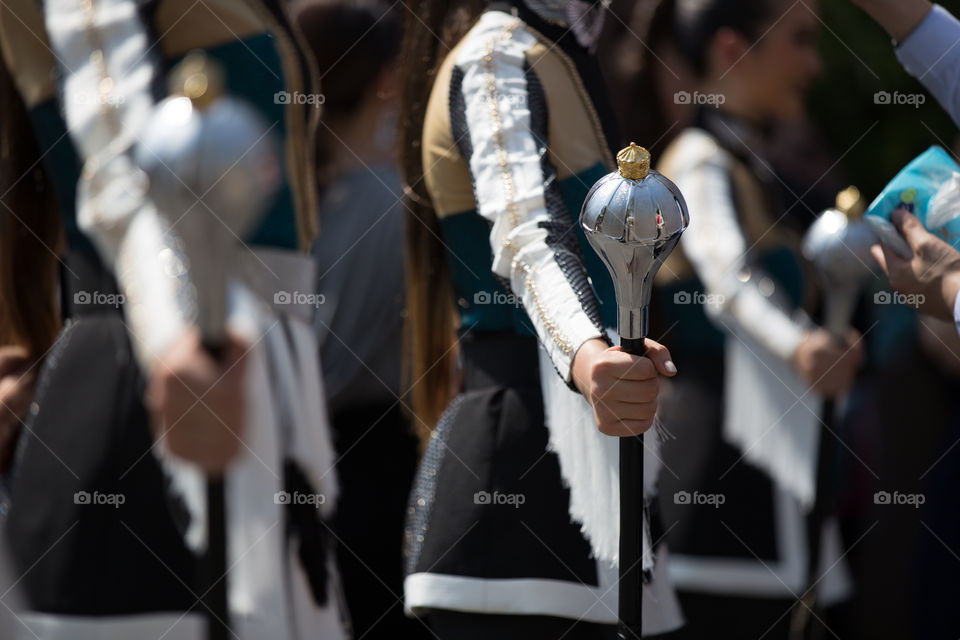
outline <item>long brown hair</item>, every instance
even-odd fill
[[[617,117],[626,140],[640,140],[650,150],[656,152],[668,146],[673,137],[682,127],[673,128],[662,105],[662,97],[656,81],[656,66],[664,63],[661,59],[665,48],[674,46],[672,30],[675,0],[641,0],[633,4],[629,24],[608,22],[611,29],[618,28],[619,36],[608,40],[606,49],[600,51],[601,61],[609,61],[608,85]]]
[[[451,285],[439,222],[423,180],[424,169],[421,156],[423,128],[427,105],[438,69],[446,54],[469,29],[483,11],[487,0],[414,0],[407,9],[401,55],[401,79],[398,141],[408,209],[406,231],[407,315],[404,333],[412,402],[418,430],[422,440],[426,440],[449,401],[456,356],[454,348],[456,318]]]
[[[336,174],[330,149],[342,143],[332,129],[336,129],[335,120],[350,118],[363,106],[377,86],[381,76],[395,64],[400,52],[402,29],[400,8],[391,7],[383,0],[296,0],[290,3],[295,19],[315,60],[323,97],[321,121],[325,124],[317,128],[317,165],[323,188]]]
[[[25,348],[31,357],[41,357],[51,346],[60,328],[60,318],[56,298],[58,257],[63,241],[52,185],[41,161],[41,155],[25,105],[4,62],[0,57],[0,346],[16,345]]]

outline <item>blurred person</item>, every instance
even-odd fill
[[[884,28],[894,41],[897,57],[906,70],[923,84],[935,97],[956,123],[960,126],[960,49],[956,46],[960,39],[960,22],[944,8],[927,0],[852,0],[854,4],[864,10]]]
[[[858,536],[872,531],[851,557],[863,585],[852,608],[852,626],[869,636],[906,637],[955,637],[960,629],[960,615],[953,606],[958,596],[953,564],[960,541],[960,524],[952,498],[960,481],[952,457],[960,428],[957,400],[960,344],[957,321],[956,250],[926,230],[911,214],[898,210],[892,218],[914,252],[913,260],[904,260],[884,246],[873,247],[873,254],[889,277],[890,286],[916,302],[916,310],[902,305],[873,305],[872,316],[877,324],[871,336],[871,368],[851,404],[850,423],[862,435],[853,447],[871,469],[856,474],[862,495]],[[853,0],[856,4],[878,22],[893,40],[898,61],[935,97],[956,123],[960,124],[958,44],[960,37],[960,22],[943,7],[924,0]],[[925,504],[906,511],[891,510],[877,498],[895,488],[902,495],[921,496]],[[924,428],[903,440],[900,427],[916,420],[917,408],[921,406]],[[911,397],[908,407],[894,397]],[[891,557],[887,554],[891,547],[899,550]],[[890,295],[879,289],[874,295]]]
[[[960,22],[941,6],[925,0],[908,0],[895,2],[888,0],[852,0],[885,29],[894,41],[898,58],[908,72],[919,80],[936,98],[956,123],[960,124],[960,49],[956,46],[960,39]],[[893,213],[893,221],[913,250],[915,258],[906,261],[882,244],[873,248],[872,253],[890,279],[891,286],[902,293],[923,294],[919,308],[939,320],[953,319],[960,332],[960,259],[960,254],[948,244],[925,230],[922,224],[906,210]]]
[[[602,62],[608,62],[611,72],[609,81],[614,108],[627,139],[642,141],[656,156],[691,123],[703,98],[695,73],[678,49],[673,34],[674,0],[643,0],[632,4],[633,12],[629,24],[616,31],[617,42],[597,51]],[[783,181],[789,194],[802,194],[802,206],[787,206],[788,211],[805,225],[812,220],[813,213],[832,205],[835,194],[845,186],[833,177],[831,170],[834,161],[815,125],[805,117],[799,120],[770,122],[768,160]]]
[[[0,258],[0,478],[8,471],[32,396],[37,373],[60,328],[59,308],[57,298],[57,272],[64,241],[50,182],[40,161],[41,153],[30,129],[26,109],[6,65],[0,60],[0,154]],[[4,486],[0,500],[8,502]]]
[[[665,149],[676,135],[689,125],[697,109],[693,101],[697,80],[689,65],[680,53],[672,36],[673,0],[641,0],[631,4],[633,11],[615,46],[607,54],[602,48],[598,53],[603,61],[608,61],[610,70],[609,86],[614,108],[626,139],[635,140],[642,144],[656,157]]]
[[[821,432],[820,397],[836,397],[849,389],[864,357],[858,334],[853,330],[841,345],[807,316],[813,292],[811,266],[800,256],[801,225],[786,215],[780,181],[767,160],[770,128],[778,121],[801,118],[807,89],[821,69],[816,47],[817,18],[813,7],[780,0],[676,0],[672,22],[675,44],[699,77],[696,122],[681,133],[662,156],[658,168],[681,188],[690,207],[691,226],[658,276],[659,313],[682,363],[692,363],[693,371],[668,382],[661,414],[665,427],[678,439],[665,443],[661,505],[672,551],[670,568],[688,624],[676,638],[713,638],[719,628],[726,639],[786,638],[805,616],[820,624],[818,609],[845,598],[850,587],[835,523],[805,517],[816,493],[819,438],[835,437]],[[806,591],[816,581],[816,602]]]
[[[403,233],[403,192],[395,151],[397,60],[400,47],[400,16],[377,0],[305,0],[294,4],[295,17],[316,60],[324,98],[322,118],[317,137],[318,173],[321,194],[318,218],[319,234],[310,247],[319,269],[318,293],[323,297],[315,319],[335,447],[338,454],[337,471],[341,489],[333,529],[338,541],[337,553],[354,635],[366,639],[426,636],[424,625],[403,615],[402,541],[405,511],[416,463],[418,440],[405,413],[404,391],[401,383],[404,292]]]
[[[310,289],[312,262],[295,252],[306,247],[315,223],[308,106],[282,96],[309,91],[295,33],[278,2],[206,2],[201,6],[177,0],[77,2],[7,2],[0,7],[0,50],[24,107],[15,130],[36,135],[37,157],[18,155],[14,166],[41,160],[54,188],[45,191],[29,174],[8,175],[5,152],[3,184],[30,186],[55,198],[66,237],[60,282],[66,323],[43,363],[8,478],[11,490],[6,536],[24,607],[0,636],[53,638],[207,637],[207,589],[224,581],[232,633],[239,638],[343,638],[332,558],[318,515],[328,516],[337,486],[327,474],[334,461],[324,419],[316,345],[306,309],[277,305],[276,289]],[[190,212],[158,211],[133,151],[159,101],[167,95],[168,70],[200,48],[224,70],[225,93],[247,102],[284,142],[286,161],[261,223],[230,254],[231,283],[227,342],[217,356],[203,345],[191,311],[194,279],[203,265],[186,263],[182,254],[183,226],[166,224],[164,217]],[[228,575],[204,577],[201,565],[208,522],[203,488],[207,478],[223,478],[226,490]],[[17,200],[15,207],[6,211],[33,224],[44,216],[43,198]],[[282,498],[284,492],[314,499],[314,505]],[[14,95],[5,94],[4,118],[18,117],[8,106]],[[41,305],[49,285],[38,281]],[[59,244],[47,241],[48,251],[60,254]],[[34,313],[17,301],[16,314]]]
[[[960,386],[960,328],[956,304],[960,287],[960,253],[942,239],[927,231],[916,217],[901,208],[891,217],[915,255],[907,261],[882,244],[871,249],[889,278],[889,285],[915,305],[876,305],[879,334],[887,336],[882,363],[863,392],[873,407],[873,416],[859,416],[878,440],[877,451],[868,461],[884,481],[868,484],[861,528],[879,524],[856,557],[869,583],[853,613],[861,618],[859,626],[868,633],[881,631],[916,637],[952,637],[960,633],[960,615],[951,605],[960,594],[955,575],[955,550],[960,547],[960,521],[953,506],[956,489],[960,482],[953,451],[960,433],[958,390]],[[893,511],[877,501],[877,496],[894,490],[923,502],[905,513]],[[904,581],[891,581],[875,562],[891,545],[901,549],[894,564],[887,562],[887,570],[907,575]],[[899,426],[914,419],[919,411],[923,427],[912,432],[907,443],[896,433]],[[901,392],[911,399],[908,408],[892,399]],[[883,607],[884,615],[876,616],[873,609],[879,605],[896,603],[896,607]],[[912,321],[901,328],[895,314],[905,315]]]
[[[22,609],[19,599],[19,593],[17,589],[17,579],[7,552],[8,547],[6,543],[4,530],[0,526],[0,588],[5,595],[4,602],[6,606],[0,614],[0,629],[8,629],[14,624],[13,619],[17,611]]]
[[[885,279],[878,279],[864,297],[863,324],[871,329],[865,337],[868,363],[848,397],[843,426],[848,460],[843,477],[846,540],[854,544],[846,557],[856,577],[857,589],[844,614],[844,626],[831,626],[842,637],[939,638],[960,634],[960,613],[952,605],[960,595],[956,577],[955,550],[960,548],[960,518],[954,506],[956,487],[960,484],[955,443],[960,436],[960,379],[957,369],[960,339],[952,323],[937,320],[907,305],[888,302],[891,292]],[[895,503],[896,496],[909,497],[913,504]],[[914,425],[906,438],[904,425]]]
[[[401,79],[400,147],[410,210],[407,229],[408,324],[415,418],[427,441],[410,502],[405,603],[412,614],[424,616],[438,639],[503,638],[614,638],[617,615],[616,555],[618,488],[616,437],[645,432],[654,425],[660,376],[673,376],[677,369],[664,347],[648,339],[648,358],[633,357],[611,346],[608,331],[616,322],[616,302],[609,273],[587,245],[577,222],[583,200],[593,183],[614,168],[614,153],[621,145],[598,65],[591,53],[602,24],[603,5],[560,1],[458,2],[422,0],[412,8],[405,27]],[[665,579],[666,547],[658,543],[643,559],[652,579],[643,589],[644,635],[671,630],[680,623],[672,591]],[[646,458],[644,505],[652,507],[657,456]],[[646,442],[655,450],[660,436],[654,431]]]

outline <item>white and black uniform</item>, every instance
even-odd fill
[[[658,276],[653,307],[663,327],[671,327],[671,353],[685,374],[668,382],[661,401],[661,417],[674,437],[663,445],[664,474],[661,506],[672,549],[669,573],[679,591],[707,596],[793,602],[806,590],[810,576],[807,514],[816,497],[822,401],[798,378],[790,359],[812,324],[803,310],[810,268],[799,254],[799,235],[781,215],[783,208],[774,174],[755,153],[763,149],[763,139],[748,125],[715,109],[703,109],[694,126],[681,133],[664,154],[658,169],[674,181],[685,195],[693,223]],[[822,531],[819,592],[822,604],[834,604],[848,595],[851,585],[845,564],[838,561],[842,550],[836,522],[829,521]],[[774,614],[763,631],[780,617]]]
[[[617,139],[596,62],[563,21],[563,12],[533,11],[522,3],[493,5],[449,54],[440,69],[428,105],[423,140],[425,181],[440,222],[461,321],[459,346],[464,377],[461,391],[440,420],[425,453],[411,499],[407,536],[408,560],[405,596],[407,609],[420,615],[441,610],[499,615],[543,616],[609,625],[617,621],[618,441],[598,433],[589,403],[572,389],[571,364],[579,347],[589,339],[606,339],[616,322],[616,303],[611,279],[576,224],[584,197],[596,180],[612,170]],[[654,576],[643,592],[645,632],[657,634],[680,625],[676,602],[664,576],[666,548],[658,544],[656,564],[648,553],[644,565]],[[653,494],[658,466],[653,455],[647,457],[647,500]]]
[[[228,604],[232,631],[240,640],[345,638],[331,550],[322,520],[335,502],[336,487],[310,306],[284,305],[277,292],[313,291],[314,265],[297,250],[306,247],[314,209],[305,106],[278,104],[276,91],[304,91],[304,67],[280,3],[260,0],[213,0],[199,5],[178,0],[49,0],[44,3],[22,0],[4,4],[0,13],[5,60],[33,117],[50,176],[55,176],[70,247],[61,279],[69,322],[46,359],[15,462],[6,537],[20,582],[23,607],[0,637],[63,640],[161,637],[195,640],[206,637],[206,612],[200,603],[198,559],[206,540],[205,478],[197,468],[173,457],[152,435],[142,395],[157,358],[189,325],[183,296],[191,284],[191,268],[177,251],[177,227],[169,228],[141,183],[131,149],[165,91],[165,71],[190,51],[201,49],[223,66],[226,93],[250,104],[287,146],[282,184],[258,227],[232,249],[227,327],[247,342],[243,450],[225,475]],[[314,502],[300,506],[289,496],[300,493]]]

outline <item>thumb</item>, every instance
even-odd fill
[[[671,377],[677,374],[677,368],[671,357],[669,350],[663,345],[649,338],[645,340],[645,345],[647,350],[645,356],[651,360],[659,373],[664,376]]]
[[[893,212],[891,218],[906,240],[910,247],[916,252],[921,242],[929,233],[924,227],[922,223],[913,215],[904,209],[899,208]]]

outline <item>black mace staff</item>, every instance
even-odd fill
[[[864,208],[859,190],[852,186],[837,194],[835,208],[824,210],[808,230],[804,238],[803,253],[816,267],[822,288],[823,300],[823,326],[831,335],[838,345],[845,346],[858,299],[876,264],[870,252],[870,247],[879,241],[862,218]],[[821,539],[823,525],[833,510],[836,491],[833,471],[834,459],[838,449],[834,432],[838,422],[837,403],[832,397],[823,402],[821,418],[824,429],[820,437],[815,503],[808,519],[809,562],[807,588],[802,596],[803,605],[797,606],[791,621],[791,638],[820,637],[823,629],[812,628],[811,613],[819,607],[816,588],[820,580],[819,567],[822,558]]]
[[[683,197],[676,185],[661,174],[650,169],[650,153],[632,143],[617,155],[618,170],[600,179],[587,195],[580,217],[580,224],[591,245],[606,265],[614,282],[618,309],[618,331],[623,352],[638,356],[646,354],[645,340],[648,330],[648,312],[654,277],[664,261],[676,246],[689,223],[689,214]],[[620,438],[619,625],[620,639],[642,638],[643,535],[644,523],[644,439],[640,436]]]
[[[268,127],[250,106],[224,94],[223,69],[200,52],[189,54],[170,74],[171,96],[159,103],[138,144],[136,158],[149,180],[149,193],[168,226],[167,235],[176,237],[175,245],[185,258],[187,279],[194,289],[181,292],[185,315],[198,326],[205,350],[215,359],[221,359],[228,342],[227,327],[229,278],[239,270],[237,244],[264,215],[279,183],[280,167],[274,142],[268,134]],[[200,565],[198,591],[208,618],[208,639],[225,640],[231,635],[228,595],[228,538],[224,479],[222,475],[209,475],[206,482],[207,524],[207,546]]]

